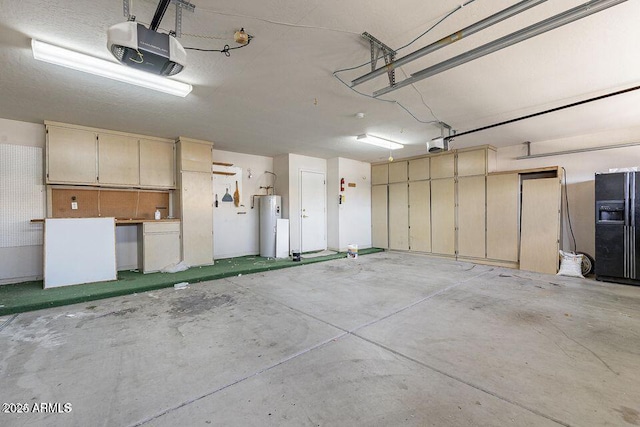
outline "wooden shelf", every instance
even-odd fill
[[[216,162],[212,162],[213,165],[216,165],[230,167],[234,165],[232,163]]]
[[[236,173],[234,172],[228,172],[216,171],[212,171],[212,174],[214,174],[230,176],[236,175]]]

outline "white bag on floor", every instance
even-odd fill
[[[582,274],[582,264],[583,254],[575,254],[568,252],[559,251],[561,262],[560,269],[557,275],[572,277],[585,278]]]

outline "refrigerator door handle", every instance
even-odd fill
[[[629,199],[630,209],[630,223],[629,221],[630,226],[635,227],[635,213],[636,191],[636,173],[630,173],[630,195]]]
[[[624,175],[624,193],[625,207],[624,218],[625,226],[630,226],[630,194],[629,189],[630,191],[630,173],[626,172]]]

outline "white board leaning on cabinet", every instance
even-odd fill
[[[44,232],[44,288],[49,288],[86,283],[117,280],[115,244],[115,218],[46,218]]]

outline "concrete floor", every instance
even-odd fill
[[[380,253],[353,260],[343,259],[288,269],[197,284],[183,290],[167,289],[0,318],[0,403],[27,403],[30,411],[35,403],[71,403],[71,413],[0,414],[0,425],[95,426],[171,426],[358,425],[475,426],[482,425],[551,426],[640,425],[640,287],[544,275],[398,253]]]

